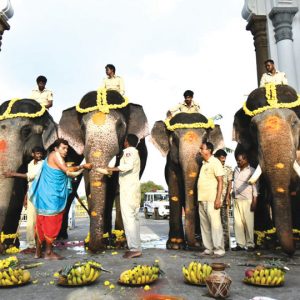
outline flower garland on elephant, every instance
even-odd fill
[[[1,244],[7,239],[15,239],[19,237],[20,236],[19,233],[11,234],[6,234],[3,232],[1,232],[0,237]],[[9,248],[5,249],[5,253],[9,254],[18,253],[20,252],[19,248],[18,248],[15,246],[10,246]]]
[[[11,99],[6,110],[5,111],[1,116],[0,114],[0,121],[7,119],[20,117],[27,118],[36,118],[41,116],[45,113],[46,109],[47,108],[43,105],[41,105],[41,110],[35,113],[29,113],[23,112],[15,113],[11,113],[13,106],[17,101],[21,101],[23,99],[15,98],[13,99]]]
[[[129,101],[127,97],[123,96],[124,102],[120,104],[108,104],[107,101],[107,91],[105,88],[101,88],[97,90],[97,93],[96,106],[94,106],[86,108],[82,108],[80,107],[80,103],[76,105],[76,111],[80,113],[88,113],[97,110],[106,114],[109,113],[109,110],[112,109],[124,108],[128,105]]]
[[[208,119],[206,123],[202,122],[188,124],[184,123],[178,123],[171,125],[170,123],[170,119],[166,119],[164,122],[168,130],[173,131],[177,129],[187,129],[200,128],[204,128],[206,129],[211,128],[213,129],[215,127],[213,119]]]
[[[289,103],[278,103],[277,93],[276,86],[274,83],[269,83],[265,85],[265,90],[266,90],[265,94],[267,101],[269,105],[264,106],[256,109],[252,111],[249,110],[247,106],[247,102],[248,101],[244,102],[243,109],[246,115],[250,116],[252,117],[265,111],[274,108],[293,108],[299,106],[300,106],[300,95],[298,95],[298,97],[296,101]]]

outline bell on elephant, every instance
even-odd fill
[[[164,156],[167,156],[165,170],[165,176],[169,191],[170,207],[169,230],[169,237],[167,243],[167,249],[184,249],[187,245],[189,249],[200,248],[201,241],[195,238],[200,235],[200,225],[197,204],[197,181],[200,169],[201,163],[199,159],[199,148],[203,141],[207,140],[212,142],[217,150],[224,146],[222,133],[220,127],[201,114],[197,113],[180,113],[168,121],[156,121],[151,132],[151,138],[153,143]],[[184,225],[183,222],[182,209],[185,213]]]
[[[291,201],[291,193],[295,193],[293,186],[299,186],[298,165],[299,158],[300,114],[300,98],[292,87],[285,85],[279,85],[269,84],[262,88],[258,88],[251,92],[242,109],[236,112],[234,120],[234,137],[238,144],[236,150],[236,155],[242,151],[246,151],[249,157],[249,161],[252,166],[257,167],[256,175],[250,180],[253,182],[259,178],[260,185],[260,189],[257,206],[255,213],[255,230],[263,232],[275,227],[278,239],[283,251],[290,255],[294,254],[295,248],[292,229],[299,229],[300,225],[297,218],[291,216],[299,216],[300,210],[300,201]],[[296,194],[298,198],[300,196],[296,188]]]

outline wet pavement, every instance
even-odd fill
[[[66,246],[59,245],[56,250],[59,254],[64,256],[65,260],[52,262],[39,259],[44,264],[31,270],[33,283],[17,288],[3,288],[0,292],[0,299],[10,300],[19,299],[25,300],[40,299],[78,299],[82,300],[89,299],[142,299],[156,293],[180,296],[184,299],[213,299],[208,296],[206,287],[191,286],[184,283],[181,270],[183,265],[187,265],[190,261],[197,260],[204,262],[222,262],[231,266],[225,270],[232,279],[230,299],[236,300],[243,299],[251,299],[256,296],[263,296],[278,299],[296,300],[300,299],[300,287],[299,283],[300,267],[300,254],[299,250],[291,260],[279,251],[274,252],[264,251],[250,253],[246,252],[227,252],[225,257],[217,259],[209,258],[200,258],[198,252],[186,251],[171,251],[165,249],[166,236],[168,229],[168,220],[146,220],[141,216],[141,237],[143,241],[143,257],[128,260],[121,258],[125,250],[108,250],[94,255],[86,252],[82,242],[87,234],[89,220],[84,218],[77,221],[77,226],[69,233],[69,241]],[[83,259],[93,259],[102,263],[103,267],[111,271],[111,273],[102,273],[96,283],[85,288],[81,287],[64,287],[56,286],[53,274],[66,265],[70,264]],[[286,275],[286,282],[283,287],[273,288],[267,288],[250,286],[243,283],[244,271],[247,264],[257,265],[274,258],[283,260],[290,270]],[[121,272],[132,267],[136,264],[152,264],[157,258],[165,275],[152,285],[150,291],[145,291],[143,287],[125,287],[118,284],[118,279]],[[37,262],[32,255],[18,254],[19,261],[26,264]],[[107,280],[115,286],[111,289],[103,284]],[[24,238],[24,228],[21,228],[22,238]]]

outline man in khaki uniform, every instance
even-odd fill
[[[107,64],[105,68],[107,77],[103,79],[102,87],[108,90],[113,90],[117,91],[123,96],[125,95],[125,91],[124,82],[122,78],[120,76],[116,76],[115,73],[116,70],[114,65],[110,64]]]
[[[229,210],[231,203],[231,193],[233,177],[233,172],[231,167],[226,165],[225,164],[227,154],[224,150],[220,149],[219,148],[214,155],[217,159],[218,158],[223,166],[224,171],[223,182],[222,197],[221,218],[223,228],[224,240],[225,250],[228,250],[230,247],[230,237]]]
[[[124,144],[123,156],[121,158],[119,166],[111,168],[108,167],[104,169],[108,172],[119,172],[120,198],[121,213],[125,231],[125,233],[129,250],[124,254],[123,258],[130,258],[137,257],[142,255],[141,248],[140,234],[139,213],[141,198],[140,182],[139,178],[140,168],[140,159],[138,151],[136,147],[138,143],[138,137],[134,135],[130,134],[126,138]]]
[[[234,171],[233,189],[234,213],[234,224],[236,239],[237,246],[231,250],[238,251],[245,250],[245,247],[247,247],[247,251],[254,251],[254,212],[256,205],[257,200],[258,188],[257,184],[251,185],[248,182],[255,170],[255,169],[250,166],[246,154],[242,153],[243,154],[238,154],[236,158],[237,162],[237,166]]]
[[[177,114],[182,112],[187,113],[199,113],[200,111],[200,106],[193,100],[194,92],[190,90],[186,90],[183,95],[184,97],[184,102],[179,104],[167,112],[167,117],[170,118],[171,118]]]
[[[286,76],[284,72],[280,72],[275,68],[274,61],[270,59],[269,59],[265,61],[265,67],[267,72],[263,74],[260,83],[260,87],[264,87],[266,83],[274,83],[275,85],[280,84],[282,84],[287,85],[288,83]]]
[[[51,91],[45,87],[47,82],[47,78],[46,77],[41,75],[42,76],[38,76],[36,80],[38,86],[36,87],[38,88],[33,89],[31,94],[29,98],[32,99],[36,100],[38,102],[42,105],[43,105],[48,109],[53,106],[53,95],[52,91]]]
[[[212,155],[214,148],[210,142],[203,142],[200,147],[200,154],[203,159],[203,164],[200,171],[197,187],[198,191],[199,210],[200,218],[201,233],[205,249],[202,255],[210,255],[214,254],[215,257],[221,257],[225,255],[223,233],[221,220],[220,209],[222,205],[221,198],[224,172],[223,167],[220,161]]]

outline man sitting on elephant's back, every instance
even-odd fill
[[[63,139],[57,139],[53,145],[54,150],[50,153],[43,163],[41,171],[35,178],[28,193],[29,199],[33,204],[36,209],[37,214],[36,225],[36,253],[35,258],[42,258],[42,243],[46,241],[46,248],[45,259],[52,260],[62,259],[62,257],[52,251],[52,246],[53,242],[56,238],[61,228],[64,211],[68,197],[71,192],[71,183],[69,177],[76,177],[85,169],[91,169],[92,165],[91,164],[87,164],[80,166],[68,168],[64,160],[67,154],[69,145],[67,141]]]
[[[167,112],[167,118],[171,118],[175,116],[177,114],[182,112],[187,113],[200,113],[200,106],[193,100],[194,92],[190,90],[186,90],[183,95],[184,97],[184,102],[179,104]]]

